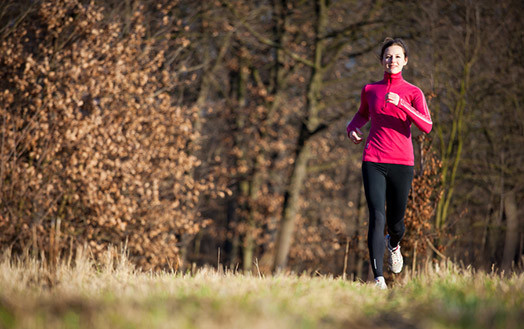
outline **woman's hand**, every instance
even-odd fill
[[[358,144],[362,141],[362,137],[359,136],[363,134],[359,128],[356,128],[356,132],[355,130],[350,131],[348,135],[351,140],[352,140],[354,144]]]
[[[395,93],[391,92],[390,92],[386,94],[386,102],[389,102],[395,105],[396,106],[398,106],[400,99],[399,95]]]

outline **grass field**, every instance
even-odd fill
[[[228,328],[504,328],[524,328],[524,274],[514,274],[506,277],[459,268],[450,263],[431,269],[420,275],[403,273],[387,291],[379,291],[369,284],[325,276],[316,277],[292,275],[262,276],[223,273],[208,269],[202,269],[193,274],[159,273],[143,273],[135,271],[126,262],[125,258],[96,267],[86,258],[78,258],[75,266],[60,263],[52,270],[38,262],[30,260],[14,260],[6,254],[0,261],[0,328]]]

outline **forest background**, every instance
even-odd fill
[[[109,250],[125,249],[130,260],[142,269],[187,269],[208,265],[268,273],[283,269],[297,272],[328,273],[365,279],[369,274],[367,259],[367,213],[360,172],[362,147],[348,141],[344,127],[358,109],[362,85],[383,78],[376,52],[386,36],[404,37],[410,48],[409,63],[402,75],[424,91],[434,122],[433,131],[425,137],[413,128],[416,158],[416,173],[406,216],[407,234],[402,246],[407,266],[416,269],[442,257],[476,267],[521,270],[524,262],[524,174],[523,170],[524,150],[524,93],[519,83],[524,72],[524,25],[518,14],[524,11],[523,1],[424,0],[420,1],[268,0],[167,1],[104,0],[8,1],[0,3],[0,245],[14,253],[31,253],[53,263],[84,249],[99,259]]]

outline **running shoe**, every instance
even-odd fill
[[[383,290],[387,289],[387,284],[386,286],[385,280],[383,276],[378,276],[380,277],[375,278],[375,287],[379,289]]]
[[[402,255],[400,251],[400,245],[398,245],[394,248],[391,247],[390,242],[390,237],[388,234],[385,239],[386,244],[388,252],[389,255],[388,260],[389,267],[392,272],[396,274],[400,273],[402,271],[403,263],[403,259]]]

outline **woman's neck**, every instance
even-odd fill
[[[402,79],[402,71],[397,73],[392,73],[384,72],[384,79],[390,80],[393,79]]]

